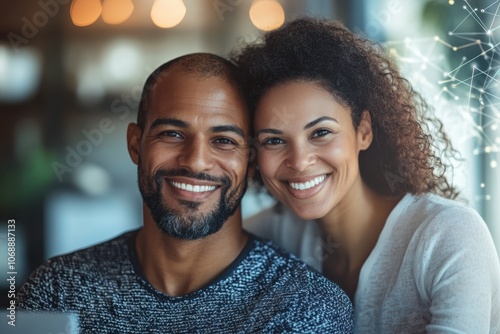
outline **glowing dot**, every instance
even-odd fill
[[[496,131],[498,129],[498,125],[497,124],[493,124],[492,126],[491,124],[491,130]]]
[[[439,41],[439,37],[437,36],[435,36],[434,39],[435,41]]]
[[[483,184],[482,182],[480,185],[481,188],[484,188],[485,186],[484,182]]]
[[[484,13],[486,11],[483,9],[481,9],[481,13]]]
[[[485,150],[486,153],[491,153],[491,147],[490,146],[486,146],[484,150]]]
[[[486,194],[485,199],[489,201],[490,199],[491,201],[491,195],[487,195]]]
[[[113,25],[122,23],[128,19],[131,15],[134,9],[134,6],[131,0],[125,0],[127,1],[119,0],[104,0],[102,6],[102,20],[107,23]]]
[[[479,154],[479,150],[477,149],[475,149],[472,151],[473,155],[478,155]]]
[[[488,36],[492,34],[492,31],[490,30],[489,29],[486,33]]]
[[[481,40],[476,40],[476,44],[481,44]]]
[[[186,8],[182,0],[155,0],[150,14],[153,22],[155,25],[161,28],[171,28],[177,25],[182,21],[185,16],[186,12]]]
[[[462,57],[462,61],[466,61],[468,59],[465,57],[466,56]]]
[[[280,27],[284,23],[285,19],[285,15],[282,5],[277,1],[266,0],[262,0],[256,1],[254,0],[250,8],[250,12],[249,13],[251,21],[257,28],[264,31],[268,31],[273,30]]]
[[[463,9],[466,9],[466,6],[463,6]]]
[[[479,91],[480,93],[484,93],[485,92],[483,88],[480,88]]]
[[[453,32],[451,31],[447,33],[451,36],[452,34],[453,36]]]
[[[452,5],[454,5],[454,0],[449,0],[449,4]]]
[[[455,84],[450,87],[455,88],[456,88],[456,85]]]
[[[493,160],[490,162],[490,167],[492,168],[496,168],[497,166],[497,161]]]
[[[453,51],[457,51],[459,49],[457,47],[453,47],[452,49]]]
[[[102,10],[102,6],[100,1],[98,0],[85,1],[81,0],[74,0],[71,5],[70,10],[70,15],[72,21],[75,26],[87,26],[92,24],[98,19],[101,14]]]
[[[454,97],[455,100],[459,100],[459,97],[457,96]]]

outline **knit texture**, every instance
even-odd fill
[[[252,236],[238,258],[216,279],[204,288],[184,296],[171,297],[153,288],[142,275],[133,246],[137,230],[124,234],[110,241],[79,251],[50,259],[35,271],[22,286],[17,296],[18,309],[33,310],[59,311],[77,314],[81,333],[267,333],[271,332],[290,333],[352,333],[353,310],[350,300],[339,287],[312,270],[296,258],[271,243]]]
[[[355,333],[500,333],[500,270],[499,259],[491,236],[482,218],[472,209],[450,200],[431,194],[416,196],[408,194],[397,204],[389,216],[374,248],[362,267],[354,300],[355,316]],[[314,221],[302,221],[286,208],[279,212],[269,209],[244,222],[246,229],[260,236],[269,238],[285,249],[297,255],[314,267],[321,271],[321,260],[336,250],[340,245],[333,242],[327,235],[325,239]]]

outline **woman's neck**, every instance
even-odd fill
[[[402,197],[393,198],[385,197],[374,192],[358,178],[351,190],[337,206],[324,217],[318,220],[317,224],[323,232],[323,236],[338,246],[329,254],[324,254],[323,269],[323,274],[343,287],[352,299],[357,286],[358,279],[361,268],[375,246],[387,219],[390,213]]]

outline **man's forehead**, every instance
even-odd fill
[[[243,109],[246,113],[246,107],[243,98],[236,85],[223,78],[215,77],[198,78],[189,74],[179,75],[174,74],[167,79],[157,83],[153,89],[150,100],[151,105],[158,107],[165,106],[181,105],[197,107],[216,108],[228,109],[234,111]]]

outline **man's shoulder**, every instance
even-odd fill
[[[281,329],[285,331],[298,332],[335,332],[350,333],[352,329],[353,310],[351,301],[340,287],[307,265],[295,256],[287,252],[269,241],[256,238],[256,245],[249,257],[253,256],[260,259],[251,264],[258,278],[257,282],[262,288],[262,293],[255,306],[254,314],[261,314],[272,313],[276,318],[273,323],[287,324]]]
[[[342,304],[350,304],[348,297],[341,288],[295,256],[281,248],[269,240],[256,238],[256,246],[253,253],[264,258],[262,262],[266,262],[267,273],[276,280],[278,289],[287,292],[292,291],[301,297],[306,302],[311,299],[322,300],[335,304],[336,301]],[[270,276],[267,281],[272,281]]]
[[[132,273],[128,252],[128,245],[135,232],[127,232],[111,240],[74,252],[54,257],[48,260],[31,273],[19,290],[17,297],[21,309],[42,310],[62,309],[66,298],[81,298],[91,290],[96,292],[101,284],[115,284],[108,279],[121,279],[125,273]]]
[[[114,271],[120,271],[121,264],[126,261],[128,262],[128,256],[129,244],[135,232],[131,231],[123,234],[115,238],[93,246],[66,254],[56,256],[47,260],[34,271],[26,280],[26,285],[44,285],[48,286],[55,282],[59,285],[64,284],[63,278],[67,278],[84,277],[90,275],[106,275]]]
[[[80,268],[84,268],[94,266],[107,266],[111,262],[121,259],[128,258],[131,240],[137,231],[128,231],[110,240],[82,249],[70,253],[57,256],[48,260],[44,265],[54,267],[63,266],[67,268],[75,267]]]

